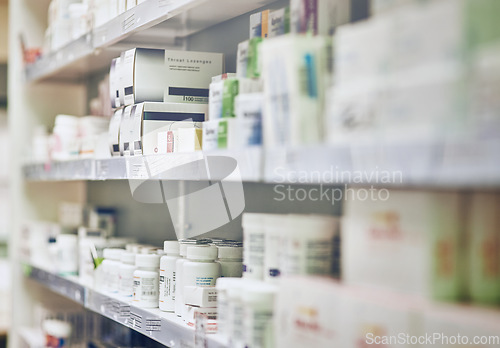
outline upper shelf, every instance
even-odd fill
[[[46,164],[31,164],[24,166],[25,179],[32,181],[145,179],[152,178],[164,180],[207,180],[205,161],[200,161],[211,156],[221,156],[233,158],[238,165],[242,181],[274,183],[326,184],[337,185],[351,184],[356,185],[372,185],[380,187],[492,188],[500,188],[500,163],[498,159],[500,140],[485,142],[461,142],[453,144],[444,144],[439,142],[398,144],[362,144],[355,146],[336,146],[320,145],[312,147],[271,149],[264,149],[257,147],[239,150],[208,152],[182,153],[140,157],[124,157],[101,160],[79,160]],[[217,172],[210,175],[210,180],[222,180],[230,173]]]
[[[109,67],[111,59],[119,55],[121,51],[135,47],[159,47],[166,48],[179,46],[179,40],[192,34],[269,4],[276,0],[247,0],[243,1],[225,0],[147,0],[113,19],[101,26],[94,28],[91,32],[68,44],[57,51],[43,57],[33,64],[26,67],[26,81],[37,81],[46,79],[57,80],[73,80],[81,78],[87,74]]]

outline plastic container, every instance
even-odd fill
[[[273,316],[274,300],[277,292],[277,288],[269,284],[264,284],[252,284],[241,289],[241,296],[243,307],[243,338],[245,343],[245,347],[252,348],[273,348]]]
[[[242,277],[243,269],[243,249],[242,247],[227,245],[218,246],[218,262],[221,267],[221,277]]]
[[[153,254],[138,254],[136,257],[136,266],[137,268],[134,272],[134,287],[133,302],[137,307],[146,308],[157,308],[159,301],[159,274],[160,256]]]
[[[218,320],[218,329],[217,333],[226,343],[229,341],[231,329],[229,306],[229,300],[228,296],[227,291],[229,287],[236,286],[243,281],[241,278],[224,277],[222,278],[218,278],[216,282],[217,296]]]
[[[264,260],[264,280],[271,283],[276,283],[280,278],[282,270],[281,270],[283,262],[283,243],[288,233],[288,215],[268,214],[263,214],[264,228],[265,233],[264,240],[265,245]]]
[[[104,259],[101,265],[103,268],[103,277],[104,281],[103,288],[105,290],[113,293],[117,293],[119,288],[120,279],[119,278],[119,270],[121,263],[121,256],[125,249],[111,248],[106,248],[103,252]]]
[[[195,246],[187,246],[187,260],[183,265],[183,286],[201,286],[199,287],[215,286],[217,278],[221,277],[221,267],[219,263],[215,262],[218,254],[218,250],[217,247],[209,245],[199,245]]]
[[[176,261],[180,259],[179,248],[179,241],[164,241],[164,251],[167,255],[162,256],[160,260],[159,296],[159,308],[163,311],[173,312],[175,309],[175,300],[176,278]]]
[[[288,232],[283,240],[284,258],[285,262],[283,263],[282,276],[301,275],[332,275],[332,263],[334,251],[334,238],[339,232],[339,220],[335,217],[323,215],[288,215]]]
[[[78,271],[78,237],[75,235],[65,234],[61,234],[56,237],[57,253],[57,270],[60,275],[77,275]]]
[[[45,335],[45,347],[58,348],[70,347],[69,338],[71,334],[71,325],[66,322],[58,320],[44,320],[42,326],[43,331]]]
[[[190,245],[195,245],[199,242],[195,240],[184,239],[179,241],[179,250],[180,258],[176,260],[175,266],[176,278],[175,299],[174,311],[177,316],[182,316],[184,306],[183,297],[183,287],[178,285],[183,285],[183,265],[186,260],[187,252],[187,247]]]
[[[134,273],[136,269],[135,262],[136,254],[126,251],[121,254],[121,263],[119,267],[119,294],[126,297],[132,297],[134,292],[133,285],[134,287]]]
[[[228,316],[227,320],[228,324],[227,327],[229,339],[229,346],[233,348],[245,348],[244,333],[244,322],[243,324],[244,309],[242,295],[242,289],[248,286],[249,280],[245,279],[241,279],[241,281],[233,284],[226,289],[228,304]]]
[[[264,214],[250,213],[244,213],[242,219],[244,241],[243,262],[243,277],[254,279],[263,279],[264,261],[264,229],[262,215]]]

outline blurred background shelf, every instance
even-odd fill
[[[185,48],[183,38],[263,6],[270,4],[274,0],[253,0],[239,1],[238,6],[234,6],[234,0],[183,0],[179,1],[165,0],[147,0],[104,24],[94,28],[91,32],[69,43],[60,49],[43,56],[33,64],[29,64],[25,69],[26,80],[30,82],[48,80],[74,82],[85,78],[92,73],[108,69],[112,59],[120,55],[122,51],[136,47],[165,48],[169,47],[175,49]]]
[[[76,278],[72,279],[60,276],[37,267],[26,264],[23,264],[25,275],[29,278],[43,285],[52,291],[69,299],[79,304],[84,305],[85,301],[85,287],[77,282]]]

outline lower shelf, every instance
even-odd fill
[[[25,275],[31,279],[45,286],[54,292],[80,304],[92,311],[111,319],[140,333],[168,347],[194,347],[195,337],[195,329],[186,325],[184,321],[172,313],[163,312],[158,309],[143,309],[132,305],[130,299],[112,294],[106,294],[79,283],[76,277],[62,277],[34,266],[24,265]],[[226,347],[216,335],[210,334],[203,338],[204,334],[196,336],[206,340],[204,346],[211,348],[219,348]]]

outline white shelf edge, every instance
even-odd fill
[[[194,344],[194,338],[195,330],[187,325],[173,313],[162,312],[158,309],[149,309],[139,308],[131,304],[131,300],[114,294],[106,294],[81,284],[76,280],[65,278],[31,265],[23,264],[26,267],[31,269],[30,273],[25,272],[26,276],[45,286],[52,291],[84,306],[85,308],[130,328],[168,347],[192,347]],[[211,348],[222,348],[226,347],[217,336],[210,333],[207,337],[207,345]],[[71,295],[70,291],[76,289],[81,290],[83,295],[80,300]]]
[[[197,181],[203,180],[204,166],[181,166],[211,156],[222,156],[234,158],[237,162],[241,175],[241,180],[245,182],[260,182],[274,184],[322,184],[334,186],[362,186],[371,185],[375,187],[482,188],[500,188],[500,163],[497,159],[500,148],[500,139],[491,141],[471,142],[462,141],[454,143],[432,142],[397,144],[363,144],[352,146],[319,145],[308,147],[267,149],[256,147],[239,150],[227,150],[147,156],[121,157],[102,160],[81,160],[53,163],[49,170],[47,165],[37,164],[24,166],[25,179],[33,181],[75,180],[99,180],[150,179],[140,169],[146,165],[154,166],[157,174],[153,179]],[[224,177],[212,177],[211,180],[222,180]]]

